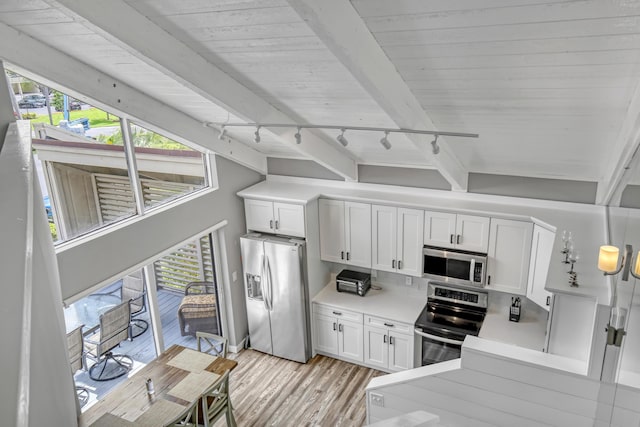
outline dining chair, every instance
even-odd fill
[[[164,427],[194,427],[198,426],[197,422],[200,405],[200,401],[197,400],[188,408],[174,420],[164,425]]]
[[[69,357],[72,374],[74,374],[79,370],[84,369],[84,343],[82,330],[85,325],[81,325],[68,333],[67,334],[67,340]],[[76,393],[80,406],[83,407],[88,401],[90,396],[88,388],[76,386]]]
[[[229,370],[227,370],[208,391],[204,393],[201,399],[202,404],[204,427],[211,427],[222,415],[226,415],[226,422],[228,427],[237,427],[229,394]]]
[[[228,342],[227,338],[218,335],[200,331],[196,331],[197,349],[198,351],[211,354],[215,356],[226,357],[227,355],[227,350]]]
[[[146,292],[144,282],[142,276],[138,277],[134,275],[129,275],[122,278],[121,295],[121,302],[129,301],[131,308],[130,332],[129,333],[130,339],[137,337],[144,333],[149,328],[149,324],[146,320],[135,317],[146,312]]]
[[[129,337],[131,313],[129,301],[125,301],[103,313],[100,317],[98,332],[85,340],[87,350],[85,354],[96,362],[89,370],[89,374],[90,378],[96,381],[105,381],[114,379],[126,374],[133,367],[133,360],[128,355],[113,354],[111,350]]]

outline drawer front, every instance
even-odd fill
[[[361,313],[351,311],[336,307],[326,305],[314,303],[313,307],[314,313],[322,314],[328,316],[332,316],[340,320],[350,321],[355,322],[361,324],[363,323],[363,314]]]
[[[414,326],[413,325],[393,320],[369,315],[365,315],[364,320],[365,326],[370,326],[384,328],[394,331],[398,333],[404,333],[413,335]]]

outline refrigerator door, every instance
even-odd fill
[[[265,278],[265,272],[264,239],[247,237],[241,237],[241,248],[244,277],[247,312],[250,340],[251,347],[259,351],[272,354],[270,320],[266,297],[265,287],[266,283]]]
[[[274,242],[268,240],[264,242],[265,251],[267,284],[266,291],[271,309],[270,314],[273,355],[284,358],[304,363],[310,358],[310,346],[308,341],[306,289],[302,267],[304,248],[302,244]]]

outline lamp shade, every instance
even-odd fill
[[[600,247],[598,262],[598,266],[599,270],[608,273],[616,272],[618,260],[619,254],[619,248],[612,246],[605,245]]]

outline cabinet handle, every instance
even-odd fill
[[[384,335],[383,338],[383,343],[386,343],[387,341],[387,335]]]
[[[453,244],[454,242],[454,234],[451,234],[450,237],[450,244]]]
[[[396,261],[394,260],[392,260],[392,268],[396,268]]]
[[[341,259],[345,260],[344,259],[344,251],[341,251]]]
[[[394,345],[393,338],[392,336],[389,336],[389,343],[390,345]]]
[[[347,251],[346,254],[346,259],[347,261],[350,260],[350,252]]]
[[[276,230],[279,229],[279,222],[277,219],[275,222],[275,228]]]
[[[339,332],[343,332],[343,326],[342,324],[338,324]]]
[[[398,260],[398,269],[402,269],[402,261],[400,260]]]
[[[334,311],[332,312],[334,315],[338,315],[339,316],[343,314],[340,312]]]
[[[333,329],[335,332],[337,327],[335,322],[333,322]]]
[[[270,220],[270,229],[274,229],[274,227],[273,220]]]
[[[388,327],[394,327],[394,324],[388,323],[385,322],[384,325]]]
[[[491,283],[491,277],[489,274],[487,277],[487,285],[490,285]]]
[[[456,244],[460,244],[461,237],[462,236],[458,234],[456,240]]]
[[[546,305],[549,306],[550,306],[551,297],[549,296],[547,296],[546,301]]]

